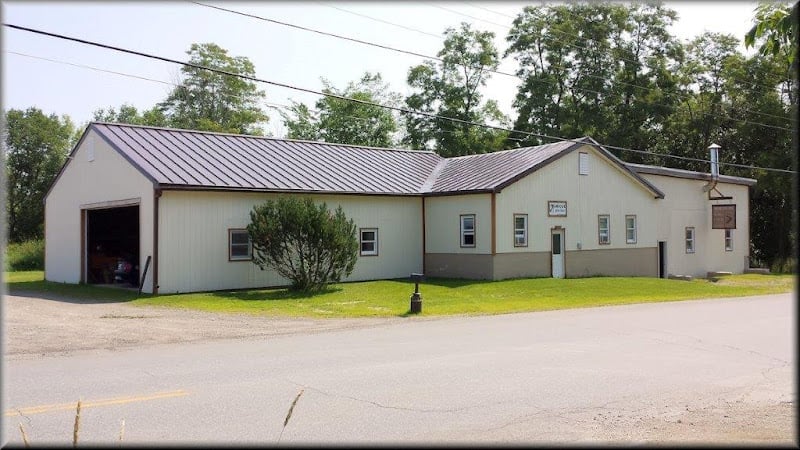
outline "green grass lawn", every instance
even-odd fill
[[[724,277],[716,283],[705,280],[682,281],[651,278],[621,277],[607,277],[568,279],[521,279],[490,282],[484,281],[433,279],[421,284],[420,289],[423,299],[423,315],[492,314],[694,299],[743,296],[791,292],[795,286],[795,275],[768,275],[748,274]],[[288,317],[381,317],[402,316],[408,312],[410,296],[414,286],[411,282],[390,280],[335,284],[324,293],[305,298],[283,289],[248,290],[136,297],[136,292],[82,285],[69,285],[42,281],[42,271],[5,273],[9,292],[48,292],[94,300],[127,301],[134,305],[147,305],[194,309],[214,312],[241,313]]]

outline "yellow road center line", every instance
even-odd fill
[[[93,407],[107,406],[138,402],[169,398],[185,396],[189,393],[181,389],[176,391],[162,392],[144,396],[130,396],[81,402],[81,409]],[[29,415],[56,411],[69,410],[74,410],[77,406],[77,401],[72,403],[68,403],[49,405],[44,405],[24,408],[10,409],[5,411],[4,416]]]

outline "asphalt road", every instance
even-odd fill
[[[82,399],[79,439],[82,443],[110,444],[121,439],[128,444],[225,444],[515,442],[523,443],[609,441],[795,442],[795,295],[787,295],[650,304],[480,317],[398,321],[382,326],[305,334],[157,345],[117,350],[87,350],[64,356],[7,360],[3,371],[4,397],[3,443],[21,443],[20,423],[32,444],[72,444],[76,400]],[[302,389],[287,426],[283,427],[289,406]]]

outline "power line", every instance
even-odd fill
[[[263,17],[226,8],[192,1],[190,3],[230,13],[244,16],[271,23],[290,27],[323,35],[338,38],[368,46],[372,46],[388,50],[433,60],[444,62],[443,58],[418,53],[371,42],[322,31]],[[794,131],[789,128],[744,119],[740,119],[726,115],[721,116],[707,111],[703,111],[699,113],[707,117],[713,117],[732,120],[744,123],[748,123],[762,127],[776,129],[784,131]],[[515,78],[521,81],[526,81],[515,74],[498,70],[476,66],[471,68],[476,68],[489,72]],[[573,87],[574,90],[591,93],[603,96],[607,94],[601,92],[582,87]],[[755,111],[751,111],[743,108],[743,110],[786,120],[792,120],[789,118],[781,117]],[[619,81],[619,84],[637,87],[641,89],[651,90],[653,89],[625,82]],[[556,86],[556,84],[542,80],[534,80],[534,82]],[[606,80],[606,78],[590,74],[583,74],[586,76]],[[692,98],[686,94],[675,93],[676,96],[687,98]],[[557,66],[552,66],[559,68],[563,69],[563,67]]]
[[[431,33],[414,28],[410,27],[404,25],[391,22],[378,18],[373,17],[365,14],[359,13],[352,11],[326,3],[320,2],[315,2],[320,5],[328,7],[353,15],[365,18],[393,26],[410,31],[416,32],[421,34],[441,40],[443,39],[441,35]]]
[[[497,130],[537,137],[554,141],[562,142],[585,143],[578,139],[570,139],[513,129],[434,114],[391,105],[384,105],[377,103],[314,90],[279,82],[272,81],[188,62],[181,61],[161,56],[73,37],[17,25],[6,23],[2,24],[10,28],[83,44],[130,54],[194,68],[225,75],[308,93],[329,97],[360,104],[374,106],[409,114],[413,114]],[[710,163],[709,160],[672,155],[601,144],[602,147],[617,150],[645,154],[661,157],[667,157],[676,159]],[[795,174],[797,172],[785,169],[769,168],[722,162],[718,165]]]

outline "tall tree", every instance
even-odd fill
[[[25,110],[10,109],[5,114],[6,130],[6,163],[7,193],[6,206],[8,230],[8,237],[11,242],[18,242],[43,237],[44,209],[43,199],[51,183],[63,164],[70,149],[71,140],[74,134],[74,125],[68,116],[46,115],[38,108],[32,107]]]
[[[247,134],[264,134],[260,125],[269,119],[258,103],[265,98],[265,93],[252,81],[189,66],[183,66],[181,70],[183,78],[180,83],[158,107],[168,119],[171,126],[196,130],[219,131]],[[195,44],[187,52],[191,63],[232,73],[254,77],[255,73],[254,65],[247,57],[237,56],[228,56],[228,51],[213,43]]]
[[[519,64],[517,75],[522,81],[512,106],[519,112],[513,128],[538,134],[571,137],[590,135],[603,142],[618,146],[649,146],[658,132],[658,123],[671,113],[676,102],[675,90],[677,82],[673,74],[681,59],[681,46],[667,30],[676,17],[675,12],[659,5],[591,3],[538,7],[528,6],[517,16],[507,37],[509,45],[505,56],[512,55]],[[523,144],[538,144],[544,141],[519,132],[511,137],[521,139]]]
[[[442,61],[427,61],[410,69],[407,80],[414,92],[406,98],[406,105],[411,109],[468,122],[506,124],[507,120],[499,110],[494,100],[484,100],[480,91],[490,77],[489,71],[497,69],[499,62],[498,53],[493,44],[494,33],[474,30],[466,23],[462,23],[459,29],[449,28],[444,33],[445,38],[443,48],[437,55]],[[403,142],[417,149],[431,149],[445,157],[495,151],[501,149],[507,133],[459,122],[406,113],[406,136]]]
[[[293,102],[290,113],[283,115],[284,123],[288,130],[288,137],[296,139],[321,140],[326,142],[381,147],[392,147],[396,142],[395,136],[398,130],[397,120],[390,110],[376,106],[349,101],[342,98],[324,96],[315,103],[316,111],[312,112],[305,104]],[[383,82],[381,75],[367,72],[357,82],[350,82],[344,90],[336,89],[328,80],[322,79],[324,93],[367,102],[393,106],[399,103],[399,95],[389,91],[388,85]]]

